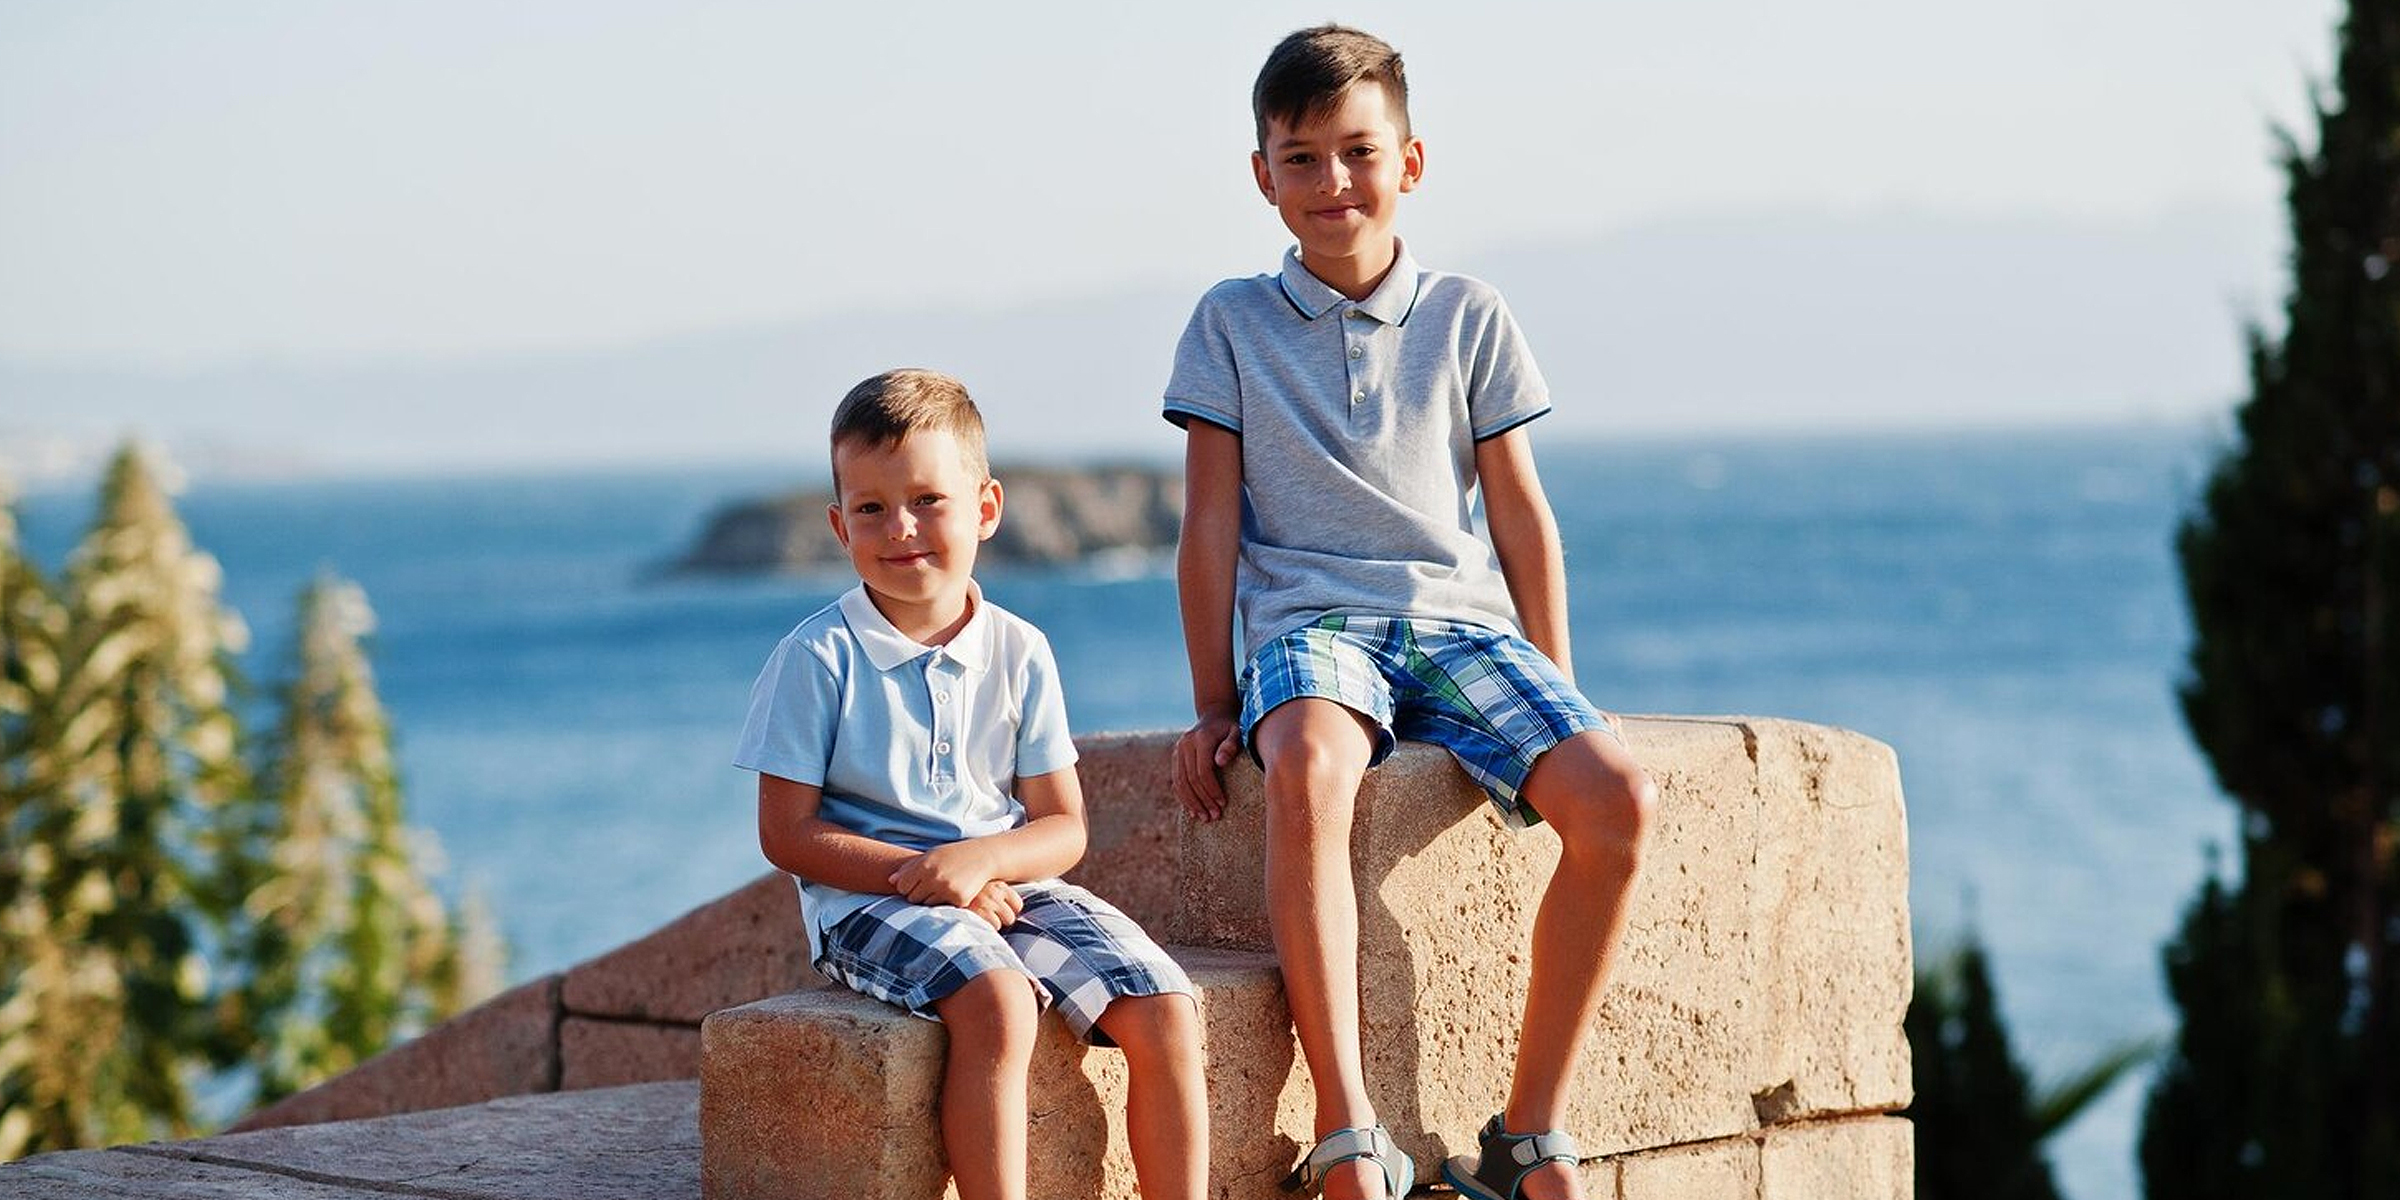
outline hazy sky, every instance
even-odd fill
[[[1338,15],[1383,33],[1407,54],[1430,173],[1402,220],[1413,244],[1460,251],[1606,232],[1664,218],[1805,211],[2142,220],[2197,208],[2275,210],[2265,126],[2303,115],[2303,77],[2325,71],[2336,7],[2330,0],[1830,0],[1826,3],[1386,4],[1344,13],[1314,3],[1064,4],[410,3],[406,4],[10,2],[0,5],[0,361],[173,370],[599,347],[632,339],[855,310],[998,304],[1157,284],[1188,286],[1269,266],[1283,235],[1247,180],[1247,84],[1266,48],[1291,27]]]

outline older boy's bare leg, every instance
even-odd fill
[[[1566,1114],[1576,1053],[1596,1014],[1606,979],[1625,925],[1626,910],[1656,795],[1648,778],[1619,743],[1603,734],[1587,732],[1557,745],[1539,758],[1521,790],[1561,839],[1561,856],[1534,920],[1531,978],[1504,1123],[1511,1133],[1561,1128]],[[1578,1194],[1574,1172],[1563,1164],[1550,1164],[1524,1182],[1525,1200],[1563,1200]]]
[[[1127,1128],[1139,1193],[1146,1200],[1200,1200],[1206,1194],[1209,1133],[1201,1029],[1194,1001],[1183,994],[1120,997],[1112,1002],[1097,1021],[1098,1027],[1125,1052],[1128,1077]]]
[[[1365,1089],[1359,1042],[1358,921],[1349,843],[1358,787],[1373,750],[1374,738],[1362,716],[1332,701],[1305,697],[1282,704],[1262,718],[1251,734],[1265,768],[1267,907],[1289,1008],[1315,1090],[1317,1135],[1376,1123],[1374,1109]],[[1325,1191],[1330,1200],[1363,1200],[1382,1194],[1382,1175],[1369,1164],[1360,1161],[1331,1172]]]
[[[961,1200],[1024,1200],[1027,1190],[1027,1080],[1039,1009],[1030,977],[1014,971],[988,971],[933,1005],[949,1033],[940,1113],[944,1147]]]

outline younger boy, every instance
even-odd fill
[[[1082,889],[1056,880],[1085,850],[1082,802],[1055,664],[1039,631],[984,599],[971,576],[978,548],[1000,522],[1003,490],[988,472],[980,414],[960,383],[932,371],[898,370],[859,383],[836,409],[831,438],[836,500],[827,515],[862,582],[781,640],[756,683],[735,764],[759,772],[758,825],[765,857],[798,879],[813,963],[831,979],[945,1024],[950,1038],[940,1103],[943,1142],[961,1200],[1023,1200],[1027,1186],[1027,1074],[1040,1009],[1056,1005],[1079,1038],[1122,1047],[1127,1059],[1129,1140],[1140,1190],[1150,1200],[1199,1200],[1204,1191],[1207,1136],[1199,1029],[1190,980],[1128,917]]]
[[[1179,345],[1164,412],[1187,431],[1187,505],[1177,574],[1198,720],[1175,747],[1174,786],[1200,820],[1221,817],[1226,802],[1217,773],[1246,741],[1265,772],[1268,911],[1296,1030],[1315,1086],[1317,1145],[1286,1185],[1347,1200],[1405,1193],[1415,1169],[1378,1122],[1360,1070],[1357,905],[1348,842],[1359,781],[1400,737],[1441,743],[1458,758],[1512,828],[1548,821],[1563,850],[1534,922],[1531,974],[1507,1104],[1483,1129],[1478,1154],[1451,1159],[1443,1175],[1474,1200],[1560,1200],[1577,1195],[1575,1145],[1559,1127],[1571,1094],[1573,1065],[1620,935],[1654,791],[1610,724],[1572,685],[1561,550],[1523,427],[1549,410],[1548,392],[1506,307],[1486,284],[1420,268],[1392,232],[1399,200],[1421,181],[1426,150],[1410,129],[1401,56],[1359,31],[1328,25],[1292,34],[1271,53],[1254,86],[1254,181],[1298,242],[1276,274],[1221,282],[1202,299]],[[1231,645],[1237,598],[1246,671],[1237,691]],[[1472,528],[1478,489],[1492,538],[1488,546]]]

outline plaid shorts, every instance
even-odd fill
[[[1197,996],[1189,977],[1136,923],[1103,900],[1075,885],[1054,882],[1015,885],[1024,903],[1017,920],[1000,931],[962,907],[917,904],[897,896],[885,897],[846,917],[825,933],[816,967],[829,978],[930,1020],[940,1020],[932,1006],[987,970],[1017,970],[1036,980],[1042,1007],[1056,1006],[1077,1038],[1095,1045],[1113,1045],[1094,1023],[1117,997],[1178,993]]]
[[[1380,616],[1330,615],[1271,640],[1253,656],[1244,674],[1241,728],[1246,743],[1258,721],[1283,702],[1305,697],[1332,700],[1373,720],[1378,740],[1369,765],[1383,761],[1399,738],[1444,746],[1485,791],[1505,824],[1520,829],[1540,822],[1541,816],[1519,795],[1523,782],[1542,753],[1570,737],[1595,729],[1617,739],[1620,735],[1544,654],[1520,637],[1473,624]]]

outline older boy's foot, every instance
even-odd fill
[[[1451,1157],[1444,1165],[1442,1174],[1464,1200],[1581,1200],[1577,1171],[1581,1155],[1572,1138],[1559,1129],[1523,1134],[1506,1133],[1501,1116],[1494,1115],[1481,1130],[1477,1155]]]
[[[1414,1188],[1414,1161],[1398,1147],[1382,1124],[1337,1130],[1323,1137],[1281,1185],[1285,1192],[1331,1200],[1398,1200]]]

